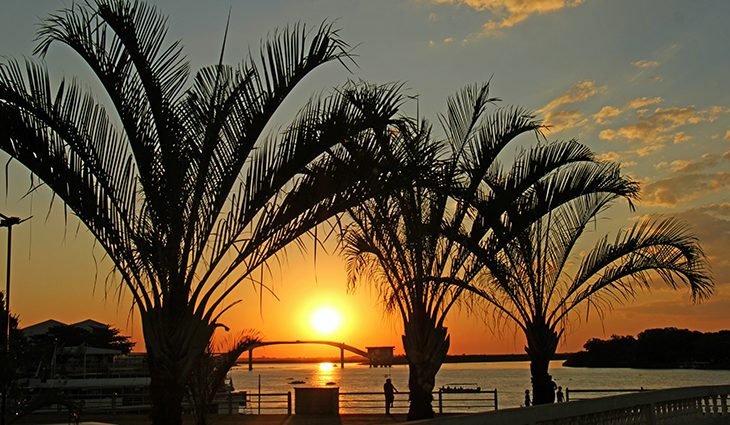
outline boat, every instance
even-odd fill
[[[481,387],[476,383],[450,383],[440,387],[439,391],[443,393],[476,393],[481,392]]]

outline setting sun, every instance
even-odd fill
[[[329,334],[337,330],[341,324],[341,316],[338,311],[331,307],[321,307],[314,311],[311,317],[311,325],[315,331],[321,334]]]

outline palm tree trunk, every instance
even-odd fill
[[[435,384],[435,377],[447,354],[450,344],[450,340],[446,328],[437,326],[431,318],[421,321],[410,321],[405,324],[405,334],[402,338],[409,367],[409,383],[410,401],[407,419],[412,420],[428,419],[435,417],[432,405],[433,398],[432,394]]]
[[[530,359],[530,366],[532,386],[533,405],[554,403],[555,399],[555,386],[549,371],[549,362],[553,358],[557,348],[559,337],[552,327],[542,323],[529,323],[525,332],[528,344],[526,351]]]
[[[410,401],[407,419],[410,421],[415,420],[434,418],[434,412],[432,406],[433,397],[432,393],[435,383],[435,374],[430,374],[422,367],[413,363],[409,362],[409,395]]]
[[[534,358],[531,356],[530,366],[532,385],[533,405],[554,403],[555,394],[552,383],[553,383],[551,376],[548,372],[550,359],[545,356],[540,356],[540,358]]]
[[[199,364],[212,335],[212,327],[194,317],[192,313],[182,314],[174,308],[167,307],[141,312],[150,376],[150,397],[152,406],[151,417],[153,425],[182,425],[182,405],[192,373]]]
[[[150,395],[152,408],[151,413],[152,425],[182,425],[182,403],[185,392],[185,385],[181,385],[175,377],[168,373],[160,373],[158,369],[150,361],[150,374],[151,378]]]

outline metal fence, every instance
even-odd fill
[[[66,390],[57,392],[35,411],[48,413],[75,410],[81,413],[145,413],[149,411],[150,401],[146,392],[122,388],[111,390],[104,388],[85,388],[83,392]],[[293,396],[291,391],[284,393],[258,393],[243,391],[218,394],[211,405],[211,412],[221,414],[248,414],[252,415],[283,414],[291,415],[293,411]],[[434,397],[433,408],[438,413],[470,413],[498,410],[498,393],[495,389],[464,392],[436,391],[432,393]],[[385,411],[385,401],[383,392],[339,392],[339,412],[344,414],[355,413],[381,413]],[[409,406],[408,392],[397,393],[391,413],[407,413]]]

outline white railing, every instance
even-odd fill
[[[563,403],[511,409],[461,416],[441,417],[431,420],[412,422],[425,425],[548,425],[619,424],[626,425],[639,424],[656,425],[669,424],[674,425],[711,423],[730,423],[730,414],[728,410],[728,396],[730,392],[730,385],[678,388],[641,392]]]
[[[439,390],[433,392],[433,408],[436,413],[460,414],[498,410],[498,396],[497,389],[491,390],[480,390],[453,392]],[[376,414],[384,412],[384,397],[383,392],[339,392],[339,414]],[[390,409],[393,414],[406,414],[409,408],[408,391],[395,394],[394,406]]]

